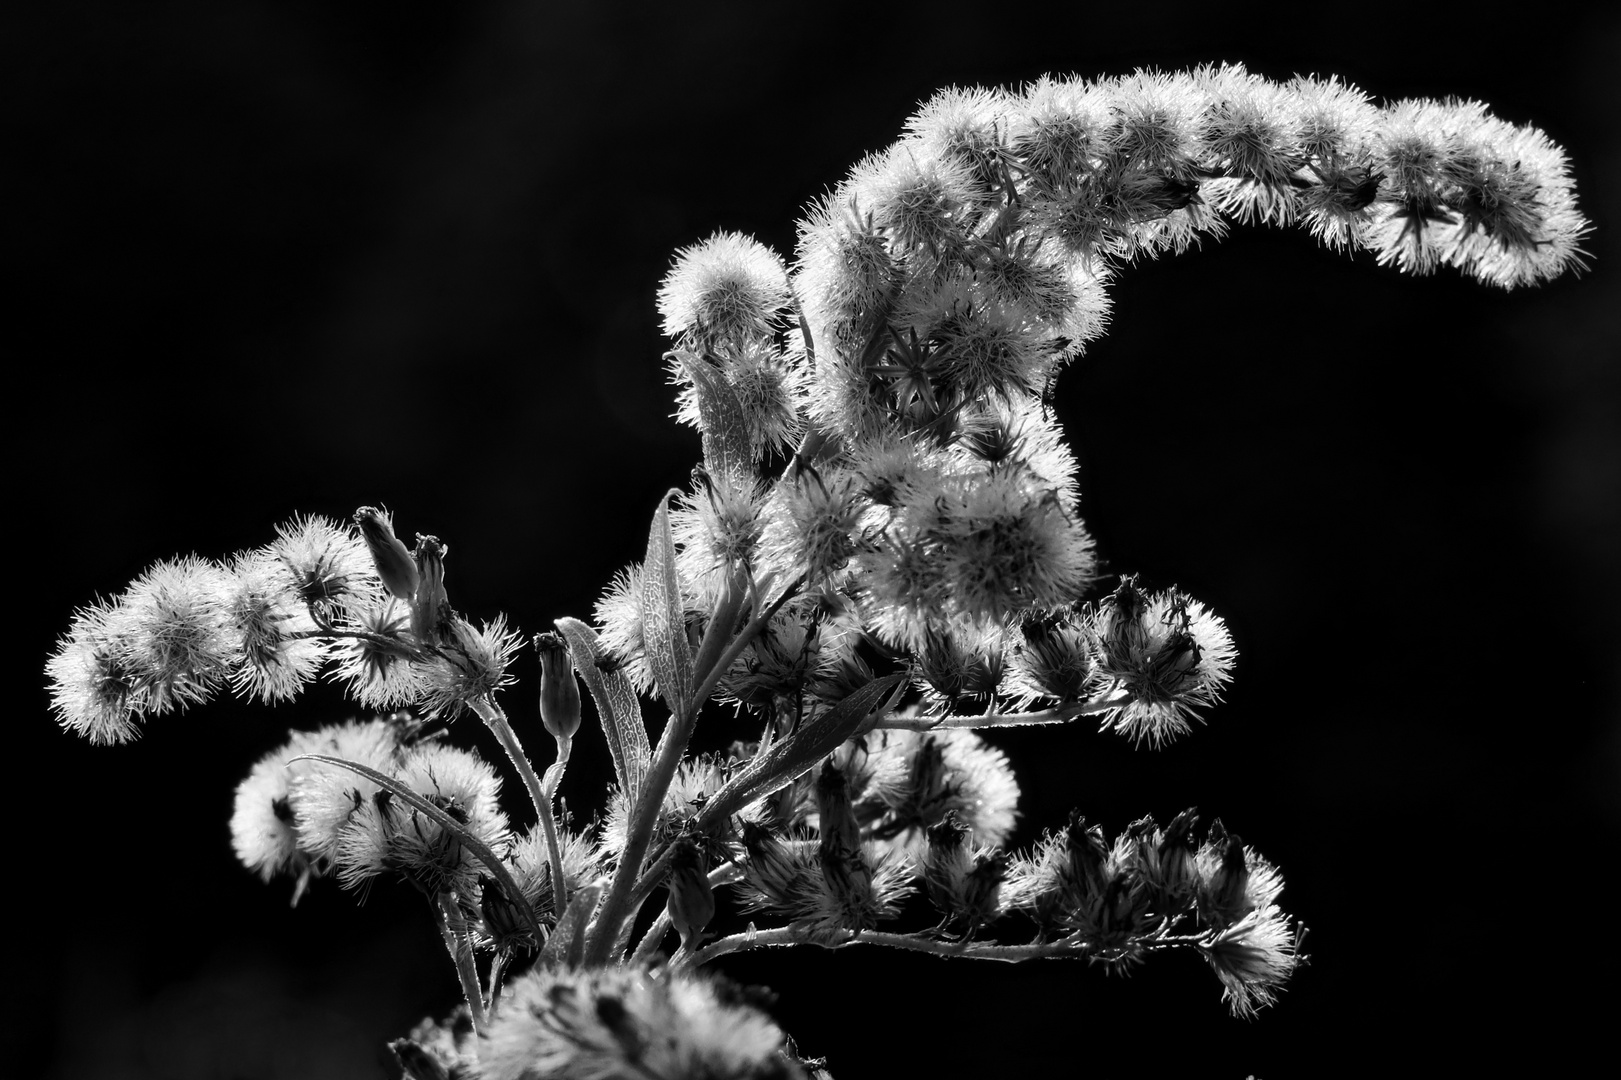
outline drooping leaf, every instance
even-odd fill
[[[697,828],[707,828],[724,819],[750,802],[780,790],[848,739],[862,731],[862,725],[877,711],[890,707],[885,695],[908,680],[904,672],[875,679],[848,695],[836,705],[808,721],[797,731],[757,753],[745,768],[734,776],[707,801],[697,820]]]
[[[383,788],[429,818],[452,835],[479,860],[505,890],[538,940],[546,936],[532,908],[500,858],[462,823],[399,780],[360,763],[338,757],[319,754],[308,754],[290,759],[288,763],[304,760],[316,761],[336,766],[361,776]]]
[[[651,748],[643,722],[638,698],[628,678],[620,670],[605,670],[598,664],[609,659],[595,631],[585,623],[573,618],[561,618],[553,623],[568,644],[572,664],[586,684],[595,704],[620,786],[634,805],[650,764]]]
[[[667,506],[668,500],[678,493],[672,490],[661,501],[652,521],[643,569],[643,633],[646,653],[657,685],[673,718],[685,717],[692,686],[693,664],[685,627],[684,609]]]

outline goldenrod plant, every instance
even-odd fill
[[[1095,80],[1044,78],[1019,90],[948,89],[921,106],[895,144],[863,160],[804,213],[792,258],[731,231],[683,247],[657,293],[678,417],[702,435],[691,483],[653,506],[643,556],[608,582],[594,611],[526,636],[497,615],[457,609],[447,540],[402,532],[411,508],[361,506],[350,521],[294,517],[265,546],[218,560],[192,556],[156,563],[119,594],[80,609],[46,668],[58,723],[95,743],[128,743],[149,720],[226,693],[283,704],[323,676],[342,684],[359,712],[351,720],[295,730],[241,781],[230,827],[241,864],[299,898],[328,881],[363,894],[378,879],[402,879],[422,894],[466,1002],[392,1044],[409,1078],[825,1077],[829,1064],[804,1059],[750,991],[710,972],[715,960],[748,950],[879,946],[971,961],[1070,958],[1119,972],[1175,949],[1202,957],[1235,1018],[1272,1006],[1306,958],[1304,929],[1281,905],[1283,874],[1211,805],[1107,832],[1078,809],[1026,847],[1011,845],[1021,788],[1007,757],[980,733],[1003,727],[1081,723],[1148,749],[1194,735],[1228,687],[1237,650],[1222,617],[1174,584],[1101,569],[1081,514],[1076,460],[1049,405],[1056,379],[1108,326],[1110,282],[1137,262],[1223,236],[1230,222],[1303,227],[1332,250],[1360,250],[1413,275],[1448,267],[1507,290],[1581,268],[1585,233],[1562,151],[1536,129],[1508,124],[1474,101],[1407,100],[1383,106],[1334,77],[1276,82],[1227,65]],[[567,764],[581,739],[605,741],[614,773],[608,791],[571,790]],[[463,714],[487,726],[522,787],[523,812],[503,804],[499,771],[470,746]],[[510,661],[525,647],[540,654],[539,690],[511,694]],[[724,750],[694,751],[697,729],[718,730]]]

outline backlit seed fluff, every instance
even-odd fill
[[[1118,707],[1103,715],[1102,727],[1156,747],[1189,731],[1200,710],[1214,703],[1229,680],[1236,651],[1223,621],[1202,604],[1175,590],[1151,595],[1140,591],[1129,578],[1101,606],[1097,615],[1099,669],[1111,692],[1121,698]]]
[[[829,471],[828,475],[808,472],[798,477],[787,477],[777,485],[766,508],[769,520],[761,540],[765,564],[778,573],[784,581],[803,576],[808,586],[820,585],[846,566],[856,549],[855,531],[864,509],[864,500],[854,477]]]
[[[914,139],[906,139],[856,165],[845,188],[859,213],[870,213],[877,228],[887,231],[894,244],[933,263],[961,256],[988,193],[975,177],[972,167],[953,154],[943,154]]]
[[[194,555],[154,564],[130,585],[110,617],[116,625],[114,640],[120,643],[122,657],[145,692],[145,709],[156,714],[208,700],[224,682],[240,653],[241,638],[226,606],[232,579],[218,565]]]
[[[481,698],[487,698],[511,682],[507,669],[522,645],[521,635],[507,628],[504,614],[477,627],[456,615],[447,623],[438,655],[420,665],[420,704],[428,715],[452,718]]]
[[[646,655],[642,602],[643,584],[643,571],[641,563],[631,563],[617,572],[595,605],[594,616],[600,638],[600,643],[608,658],[608,663],[624,673],[638,693],[646,693],[653,683],[652,671]]]
[[[358,754],[364,764],[376,767],[389,764],[395,751],[398,729],[383,718],[326,727],[314,732],[293,732],[285,744],[261,758],[236,789],[233,814],[230,823],[233,847],[242,864],[268,882],[276,875],[291,874],[298,878],[292,901],[296,905],[310,878],[323,872],[325,844],[314,854],[300,842],[295,795],[318,773],[332,774],[341,772],[337,767],[298,758],[311,753],[345,757]]]
[[[231,564],[233,581],[225,596],[229,616],[241,634],[241,662],[231,674],[231,683],[238,693],[271,702],[291,699],[318,674],[326,655],[325,643],[312,637],[316,627],[285,565],[266,549],[239,555]]]
[[[370,709],[384,710],[414,703],[422,697],[424,668],[418,648],[409,636],[410,606],[391,597],[382,597],[363,607],[351,608],[342,627],[357,636],[341,638],[331,646],[335,664],[331,677],[346,684],[346,691],[353,700]]]
[[[788,303],[787,272],[781,258],[758,241],[738,233],[722,232],[677,252],[675,262],[659,289],[657,302],[666,336],[674,338],[691,335],[702,349],[723,351],[740,348],[770,337]]]
[[[329,619],[334,608],[347,602],[366,602],[378,592],[380,581],[366,545],[351,529],[322,516],[313,515],[298,518],[277,527],[277,537],[270,548],[287,569],[300,601]]]
[[[146,708],[146,692],[135,669],[124,655],[126,651],[118,629],[117,604],[99,601],[76,612],[67,634],[62,637],[46,666],[52,710],[61,726],[98,744],[126,743],[139,735],[137,723]]]
[[[331,860],[336,854],[344,831],[358,807],[372,799],[380,789],[370,780],[336,766],[309,762],[289,789],[299,848],[315,859]],[[382,718],[365,722],[336,725],[321,729],[314,740],[302,743],[302,751],[350,760],[387,775],[393,775],[401,749],[399,729]]]
[[[786,1046],[783,1032],[762,1012],[718,992],[713,984],[701,976],[663,969],[654,973],[634,968],[571,972],[536,969],[514,981],[478,1047],[479,1070],[484,1080],[607,1080],[614,1077],[636,1077],[642,1080],[799,1080],[805,1073],[782,1053]]]
[[[1006,91],[978,87],[942,89],[907,120],[907,134],[914,136],[932,153],[956,157],[968,167],[979,182],[989,188],[1012,181],[1005,145],[1008,124],[1006,115],[1016,103]]]
[[[393,871],[431,896],[448,890],[470,899],[475,897],[481,865],[456,834],[429,815],[384,790],[361,800],[339,833],[335,856],[340,882],[352,888],[384,873]],[[423,744],[404,755],[393,771],[396,779],[457,822],[487,847],[505,846],[509,824],[498,804],[499,782],[492,767],[468,751],[441,744]]]
[[[1217,934],[1200,951],[1223,985],[1223,999],[1236,1017],[1253,1017],[1258,1009],[1274,1004],[1278,993],[1304,960],[1298,949],[1304,932],[1280,910],[1271,906],[1253,910],[1240,921]]]

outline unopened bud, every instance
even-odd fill
[[[952,811],[938,824],[927,828],[927,844],[922,857],[925,884],[928,897],[940,911],[949,916],[957,915],[960,905],[960,893],[963,880],[970,871],[971,861],[967,843],[970,830],[960,822],[956,814]]]
[[[846,928],[861,930],[875,925],[871,870],[861,852],[860,826],[854,812],[845,776],[829,757],[824,763],[818,778],[816,789],[820,837],[818,852],[823,880]]]
[[[412,632],[421,644],[438,645],[440,640],[439,627],[441,620],[441,610],[447,602],[444,584],[444,557],[449,549],[437,537],[418,534],[414,552],[418,581],[412,605]]]
[[[1008,862],[1005,854],[998,852],[983,852],[975,856],[972,867],[964,877],[961,887],[961,911],[958,917],[969,933],[996,918],[1000,912],[1000,889],[1007,876]]]
[[[1021,640],[1015,644],[1014,650],[1018,665],[1027,680],[1045,694],[1062,701],[1078,700],[1087,696],[1097,681],[1090,636],[1076,609],[1071,607],[1057,612],[1037,612],[1026,616],[1019,625]]]
[[[486,876],[480,876],[479,906],[487,935],[495,941],[498,949],[508,949],[521,945],[532,947],[534,939],[517,905],[508,895],[499,882]]]
[[[417,566],[410,553],[394,533],[389,515],[383,511],[369,506],[358,509],[354,517],[384,586],[391,595],[409,603],[414,599],[418,581]]]
[[[1124,577],[1116,591],[1102,603],[1103,611],[1099,622],[1103,648],[1115,667],[1130,667],[1149,646],[1150,636],[1145,620],[1149,598],[1136,587],[1134,576]]]
[[[668,886],[667,912],[673,925],[680,935],[684,947],[690,950],[695,947],[703,930],[714,917],[716,906],[703,855],[697,845],[689,840],[679,840],[674,849]]]
[[[820,847],[825,851],[832,848],[843,854],[858,852],[860,848],[860,829],[851,801],[846,777],[831,757],[824,762],[817,781],[816,796],[819,818]]]
[[[1110,853],[1099,826],[1087,827],[1085,816],[1073,811],[1066,836],[1069,859],[1066,877],[1078,900],[1084,903],[1099,895],[1107,884],[1106,864]]]
[[[547,632],[535,636],[534,643],[542,665],[540,708],[543,724],[560,746],[573,738],[581,723],[581,698],[568,647],[559,634]]]
[[[1196,811],[1191,808],[1178,814],[1166,829],[1158,847],[1159,882],[1167,907],[1174,910],[1184,906],[1192,894],[1197,882],[1197,872],[1191,838],[1191,834],[1198,820]]]

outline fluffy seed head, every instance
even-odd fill
[[[786,269],[780,257],[757,241],[739,233],[721,232],[695,245],[680,250],[658,293],[658,306],[666,335],[675,339],[690,334],[702,348],[723,351],[738,349],[771,337],[788,300]]]

